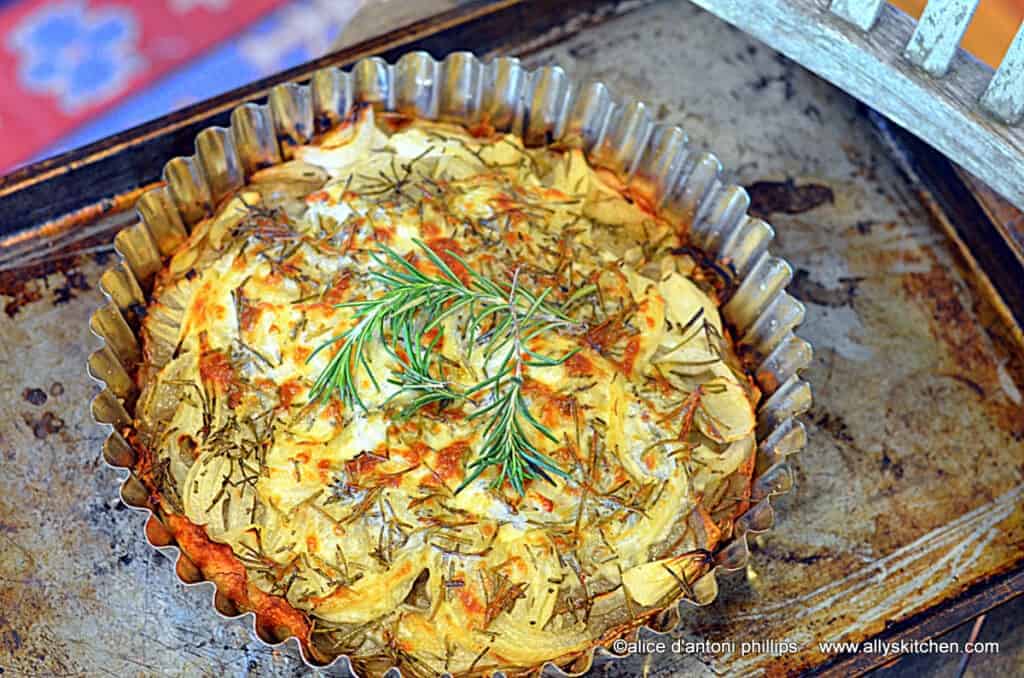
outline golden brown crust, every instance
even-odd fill
[[[219,592],[243,610],[255,612],[261,624],[273,628],[280,638],[295,637],[308,647],[310,625],[306,615],[292,606],[282,597],[267,594],[250,584],[246,568],[227,545],[211,541],[202,527],[179,515],[169,514],[166,518],[166,524],[174,536],[183,553],[197,566],[206,578],[215,584]]]
[[[149,491],[149,508],[169,533],[188,560],[197,567],[206,579],[214,584],[218,591],[242,611],[255,613],[260,626],[273,628],[278,638],[296,637],[311,656],[324,659],[309,643],[310,622],[307,615],[294,607],[283,597],[268,594],[251,585],[245,566],[229,546],[212,541],[203,527],[168,509],[153,474],[151,451],[141,443],[135,427],[122,432],[135,451],[137,461],[133,470]]]

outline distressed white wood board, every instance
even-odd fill
[[[992,70],[962,51],[954,57],[948,77],[934,78],[905,59],[902,54],[915,30],[915,21],[887,3],[872,30],[867,33],[841,19],[815,0],[690,0],[697,5],[764,42],[859,99],[918,136],[986,182],[1017,207],[1024,209],[1024,127],[1004,125],[982,114],[978,102],[991,78]]]

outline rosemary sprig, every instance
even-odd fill
[[[442,338],[442,334],[439,330],[425,347],[418,337],[413,336],[413,329],[408,325],[403,325],[399,330],[404,334],[399,338],[405,354],[405,359],[389,344],[385,344],[385,348],[396,362],[403,366],[403,371],[391,374],[388,381],[400,389],[389,400],[403,394],[415,396],[403,408],[399,414],[399,419],[406,420],[422,408],[434,403],[446,404],[450,402],[462,399],[462,395],[454,391],[446,380],[433,376],[436,355],[434,350]]]
[[[506,478],[519,494],[524,494],[523,481],[527,478],[542,478],[553,484],[551,474],[569,477],[551,458],[539,451],[531,441],[527,430],[531,427],[553,442],[559,441],[550,430],[533,417],[522,395],[522,378],[513,377],[508,380],[508,386],[502,391],[501,384],[495,382],[493,403],[469,415],[470,420],[490,415],[484,430],[484,440],[477,456],[468,466],[469,474],[457,489],[456,493],[462,490],[490,466],[499,466],[500,472],[490,484],[491,488],[500,487]]]
[[[537,295],[519,286],[517,273],[509,286],[498,283],[473,270],[456,252],[447,252],[466,272],[463,280],[425,243],[414,241],[438,272],[435,276],[423,272],[387,246],[371,254],[379,268],[368,275],[386,290],[375,298],[337,305],[355,310],[356,325],[319,346],[311,357],[337,342],[343,342],[311,389],[311,399],[328,400],[335,392],[346,406],[368,410],[357,385],[359,369],[365,372],[376,389],[381,390],[366,355],[366,346],[377,340],[403,368],[387,380],[399,389],[385,403],[401,395],[413,396],[398,416],[408,417],[429,404],[468,400],[476,404],[482,395],[485,404],[470,415],[469,420],[486,418],[481,449],[469,465],[467,477],[455,492],[461,491],[487,468],[497,465],[501,470],[489,486],[496,489],[506,480],[522,495],[526,479],[540,478],[553,483],[552,475],[570,476],[532,443],[530,429],[557,443],[555,435],[532,415],[522,392],[524,367],[558,366],[570,358],[579,348],[556,358],[538,353],[527,347],[531,339],[545,332],[577,326],[564,310],[590,292],[578,290],[562,309],[548,302],[550,287]],[[480,345],[485,369],[489,364],[495,372],[472,385],[458,386],[443,376],[438,367],[438,345],[444,333],[444,321],[464,313],[463,339],[470,355]]]

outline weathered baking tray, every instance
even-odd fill
[[[998,257],[981,272],[970,266],[946,226],[969,229],[995,250],[1000,243],[943,160],[925,157],[931,191],[910,180],[873,124],[847,97],[687,4],[506,2],[489,9],[474,5],[280,77],[284,81],[385,48],[387,58],[423,46],[439,57],[457,48],[524,55],[527,67],[561,63],[573,78],[593,77],[618,84],[615,94],[651,101],[653,118],[681,125],[714,148],[751,196],[751,211],[777,224],[776,249],[796,268],[792,291],[808,308],[804,331],[817,350],[806,377],[815,385],[815,405],[808,418],[808,449],[795,464],[796,490],[782,500],[782,519],[768,535],[754,539],[747,574],[723,577],[719,601],[689,613],[677,636],[735,643],[694,654],[646,653],[605,666],[607,673],[797,672],[830,664],[837,671],[864,670],[885,660],[877,654],[835,658],[817,645],[821,640],[932,636],[1020,592],[1024,519],[1021,512],[1024,410],[1013,396],[1024,382],[1024,357],[1013,315],[1023,310],[992,292],[991,281],[1022,279],[1012,260]],[[0,425],[4,469],[0,476],[0,666],[20,673],[245,672],[285,676],[305,670],[296,652],[255,642],[244,624],[219,620],[198,591],[175,586],[175,575],[138,539],[139,519],[111,497],[117,480],[93,455],[105,433],[90,423],[80,407],[95,393],[78,368],[96,344],[86,332],[88,314],[101,303],[97,286],[113,233],[132,219],[119,202],[96,204],[160,180],[155,172],[169,156],[189,154],[198,130],[227,122],[230,109],[267,91],[266,81],[0,181],[0,218],[5,230],[0,275],[9,319],[1,321],[0,380],[14,396]],[[792,641],[781,653],[743,651],[742,641]],[[952,214],[944,190],[963,203]]]

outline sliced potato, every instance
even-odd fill
[[[376,127],[373,108],[368,106],[360,110],[360,117],[355,124],[326,134],[318,146],[300,146],[295,149],[294,155],[296,159],[322,168],[332,176],[338,176],[345,170],[369,156],[371,149],[382,147],[387,144],[388,138]]]
[[[340,587],[318,603],[317,616],[332,622],[345,623],[365,623],[394,611],[408,595],[414,583],[423,570],[431,567],[436,559],[435,551],[428,547],[420,550],[405,550],[386,571],[375,573],[368,573],[351,585]]]
[[[244,219],[249,215],[249,209],[241,199],[236,197],[228,202],[211,220],[208,227],[207,238],[213,248],[220,250],[223,246],[225,237]]]
[[[751,435],[728,444],[721,452],[716,451],[705,445],[698,445],[691,454],[691,458],[698,462],[692,466],[695,473],[693,480],[693,487],[695,492],[702,493],[706,492],[709,482],[725,477],[734,472],[755,453],[755,437]]]
[[[693,320],[699,310],[703,310],[702,315],[690,326],[687,335],[697,330],[704,320],[710,323],[720,335],[722,331],[722,326],[718,310],[714,304],[691,280],[674,271],[668,274],[659,284],[660,291],[666,302],[666,318],[679,328],[685,326]]]
[[[627,274],[629,287],[633,297],[637,304],[637,311],[634,322],[641,332],[637,336],[639,345],[634,358],[632,375],[641,375],[665,337],[665,328],[666,301],[661,294],[657,283],[628,269]]]
[[[692,588],[690,583],[699,573],[700,567],[698,559],[687,557],[674,557],[644,563],[625,571],[622,576],[623,585],[631,599],[644,606],[652,606],[665,601],[668,596],[688,594]]]
[[[320,166],[299,160],[293,160],[282,164],[272,166],[258,171],[250,178],[250,183],[255,190],[245,196],[245,202],[250,205],[262,200],[268,207],[287,206],[291,203],[304,201],[305,197],[322,188],[329,178],[328,173]]]
[[[716,377],[701,386],[704,392],[695,418],[698,428],[709,438],[719,443],[732,442],[751,435],[756,424],[753,409],[746,392],[736,381],[721,377]]]
[[[195,523],[205,526],[207,532],[212,539],[220,539],[226,534],[250,527],[253,505],[257,500],[254,488],[245,478],[252,475],[252,470],[247,472],[242,461],[225,454],[205,454],[199,458],[189,471],[183,487],[183,501],[187,517]]]

